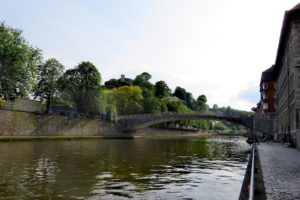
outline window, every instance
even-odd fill
[[[268,104],[266,103],[263,104],[263,108],[264,110],[268,109]]]
[[[268,83],[267,82],[263,82],[262,85],[262,89],[267,89],[268,87]]]
[[[268,99],[268,94],[266,93],[262,93],[262,98],[264,99]]]

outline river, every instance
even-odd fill
[[[90,200],[103,199],[202,199],[238,199],[246,167],[250,149],[243,137],[226,137],[198,138],[140,138],[132,140],[110,140],[106,139],[82,140],[32,141],[0,142],[0,199],[39,199],[43,200],[54,199],[63,200],[68,199],[86,199]]]

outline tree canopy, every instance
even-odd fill
[[[62,76],[64,68],[64,67],[60,62],[53,58],[48,60],[43,64],[38,66],[38,73],[37,78],[38,82],[36,87],[34,93],[35,98],[38,97],[42,100],[46,100],[46,112],[50,111],[49,110],[51,100],[58,92],[58,87],[57,83],[58,79]]]
[[[161,80],[161,81],[156,82],[155,85],[155,96],[159,98],[163,98],[169,96],[170,96],[171,90],[166,83],[166,82]]]
[[[175,96],[183,100],[185,100],[187,93],[185,89],[179,86],[178,85],[175,89],[174,94],[173,92],[173,96]]]
[[[145,98],[149,98],[154,96],[155,89],[153,84],[149,82],[151,75],[149,73],[145,72],[144,72],[141,74],[136,76],[136,77],[133,82],[134,87],[135,86],[139,86],[142,90],[143,96]]]
[[[107,91],[107,101],[109,108],[108,110],[112,110],[112,109],[115,105],[118,114],[130,114],[139,113],[143,112],[142,99],[143,101],[142,91],[140,87],[136,86],[125,86],[117,88],[115,88]]]
[[[63,93],[67,94],[68,97],[71,98],[76,105],[79,113],[83,113],[94,112],[98,112],[98,103],[100,92],[100,88],[101,76],[96,67],[92,63],[88,62],[81,62],[79,65],[72,69],[67,70],[59,81],[60,87]]]
[[[16,89],[17,87],[21,96],[27,96],[31,91],[34,84],[36,72],[37,65],[41,63],[41,57],[40,50],[36,48],[31,47],[23,37],[22,35],[22,31],[17,29],[12,28],[5,25],[4,22],[0,22],[0,86],[0,95],[2,94],[5,98],[16,97]]]

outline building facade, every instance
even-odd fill
[[[273,71],[274,75],[276,94],[276,109],[275,126],[274,139],[279,141],[292,143],[298,148],[300,149],[300,120],[299,116],[300,108],[300,3],[290,10],[285,12],[278,48],[276,59]]]
[[[275,89],[276,85],[275,87],[274,72],[274,66],[271,67],[263,72],[262,72],[260,84],[260,101],[259,105],[261,112],[262,117],[272,119],[274,118],[276,110],[276,104],[275,99],[276,101]]]

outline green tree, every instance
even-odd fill
[[[189,92],[187,92],[186,95],[185,101],[187,106],[192,109],[195,110],[196,105],[195,105],[194,101],[195,101],[191,93]]]
[[[58,79],[62,76],[64,68],[64,67],[60,62],[53,58],[48,60],[43,64],[38,66],[38,74],[37,79],[38,81],[37,86],[34,93],[35,98],[38,97],[43,100],[46,100],[46,112],[48,113],[52,98],[57,95],[58,90],[57,83]]]
[[[166,105],[168,109],[169,112],[186,113],[190,113],[192,112],[186,105],[179,101],[166,101]]]
[[[35,81],[36,69],[38,65],[41,61],[41,57],[40,50],[32,47],[28,44],[22,36],[22,31],[17,29],[12,28],[5,25],[4,22],[0,22],[0,86],[0,95],[2,94],[6,98],[15,97],[16,93],[16,89],[17,87],[21,96],[27,96],[31,91]]]
[[[139,113],[143,112],[143,97],[141,88],[137,86],[122,86],[124,87],[115,88],[111,90],[107,90],[107,100],[109,105],[107,106],[112,107],[110,106],[115,105],[118,114],[130,114]]]
[[[171,90],[165,82],[166,81],[161,81],[163,80],[156,82],[155,87],[155,96],[159,98],[163,98],[169,96],[170,96]]]
[[[100,91],[99,104],[99,110],[100,114],[105,115],[107,114],[107,95],[104,88],[103,87]]]
[[[149,81],[152,77],[152,75],[147,72],[144,72],[140,75],[147,81]]]
[[[136,76],[136,77],[133,82],[134,87],[135,86],[139,86],[142,90],[142,94],[144,98],[149,98],[154,96],[155,89],[153,84],[149,82],[151,75],[146,72],[144,72],[141,74]]]
[[[226,130],[226,126],[221,122],[217,122],[214,126],[214,128],[213,126],[214,130],[222,130],[220,131]]]
[[[187,99],[186,98],[187,93],[185,89],[178,86],[175,88],[174,94],[173,92],[173,96],[175,96],[183,100]]]
[[[160,100],[159,99],[154,97],[152,97],[144,99],[144,112],[147,113],[161,113],[163,111],[164,107],[162,109],[162,104]]]
[[[208,109],[208,105],[205,103],[207,103],[207,99],[205,95],[200,95],[199,97],[198,95],[197,102],[198,107],[199,105],[200,112],[206,112]]]
[[[207,103],[207,99],[205,95],[200,95],[199,97],[198,95],[197,101],[200,101],[204,103]]]
[[[68,97],[73,100],[77,107],[79,113],[98,113],[99,109],[99,102],[100,88],[101,76],[96,67],[92,63],[88,62],[82,62],[73,69],[70,69],[65,72],[61,80],[59,81],[60,87],[63,93],[67,94]]]

